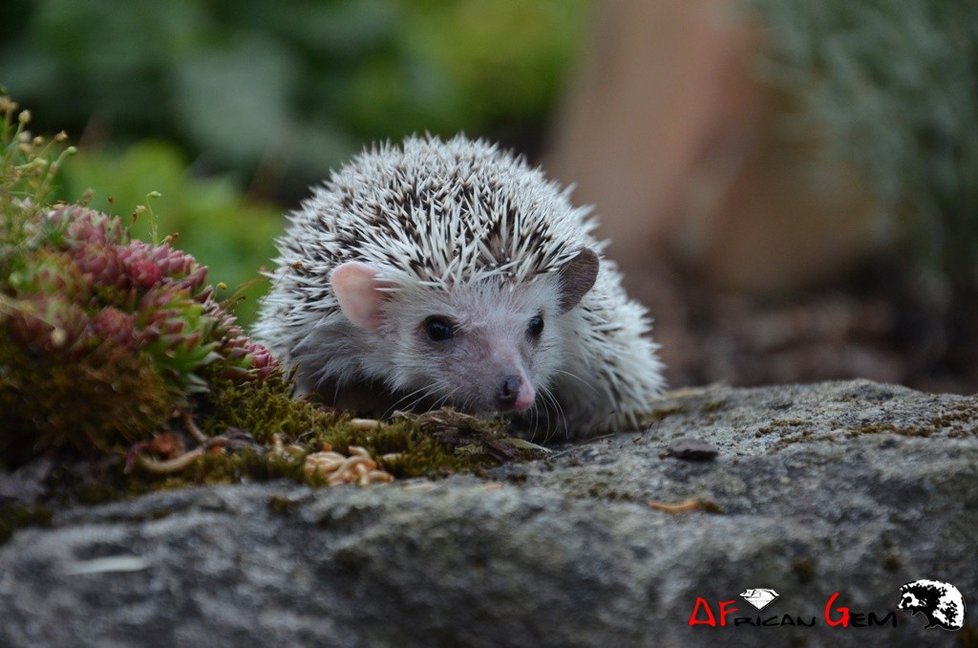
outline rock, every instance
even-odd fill
[[[402,481],[390,486],[314,490],[283,482],[163,492],[124,502],[57,512],[49,528],[21,528],[0,549],[0,646],[473,645],[685,645],[917,645],[978,636],[973,617],[959,634],[924,628],[925,618],[897,609],[902,584],[923,578],[949,582],[961,591],[973,615],[978,614],[978,398],[925,394],[899,387],[856,381],[749,389],[714,387],[674,393],[656,405],[655,422],[644,432],[621,434],[559,449],[546,460],[497,468],[486,480],[464,475],[436,482]],[[719,452],[713,461],[694,462],[659,456],[672,441],[690,436],[710,442]],[[739,593],[764,587],[777,591],[778,598],[758,613]],[[732,625],[738,618],[814,621],[815,627]],[[719,618],[719,601],[733,601],[726,627],[689,626],[690,619]],[[830,627],[823,615],[832,593],[831,619],[850,609],[850,627]],[[649,507],[650,502],[707,504],[671,513]]]
[[[714,459],[718,454],[718,450],[711,444],[700,439],[688,438],[681,438],[671,442],[662,455],[678,459],[698,461],[705,461]]]

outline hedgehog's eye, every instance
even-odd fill
[[[544,328],[544,321],[541,315],[536,315],[530,319],[527,329],[528,336],[535,338],[540,336]]]
[[[443,317],[433,316],[426,319],[423,324],[424,329],[428,337],[431,341],[438,342],[446,341],[454,336],[454,328],[451,321]]]

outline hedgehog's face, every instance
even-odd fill
[[[925,603],[921,600],[911,591],[903,591],[901,595],[901,599],[898,605],[898,609],[909,610],[916,610],[925,607]]]
[[[407,395],[402,405],[406,410],[413,400],[423,400],[435,406],[450,404],[469,412],[520,411],[531,408],[559,368],[566,333],[563,318],[593,285],[597,273],[598,257],[586,249],[559,272],[516,286],[490,281],[454,287],[448,291],[425,287],[402,287],[396,291],[376,279],[376,270],[367,263],[349,262],[334,269],[330,280],[344,315],[376,342],[361,363],[369,373]]]

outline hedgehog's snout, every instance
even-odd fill
[[[528,381],[519,375],[511,374],[503,377],[497,387],[495,396],[496,406],[500,411],[515,410],[525,410],[533,404],[535,397],[535,391]]]

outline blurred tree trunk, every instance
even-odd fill
[[[752,23],[738,0],[607,0],[600,5],[590,49],[556,125],[546,167],[561,181],[577,183],[576,202],[594,204],[602,223],[601,234],[613,239],[609,254],[623,265],[629,290],[646,299],[654,259],[669,258],[713,286],[757,292],[786,291],[835,276],[863,257],[873,242],[876,207],[862,178],[851,168],[819,158],[823,147],[816,136],[804,141],[783,137],[781,117],[794,109],[786,98],[760,84],[751,73],[756,54],[764,45],[764,29]]]

